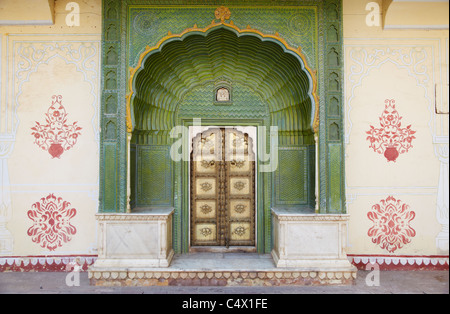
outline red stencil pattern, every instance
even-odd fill
[[[415,212],[409,210],[409,206],[389,195],[385,200],[381,200],[379,204],[375,204],[367,215],[369,219],[373,222],[373,226],[368,231],[368,236],[372,238],[372,242],[391,253],[393,253],[407,244],[411,242],[411,238],[416,235],[416,231],[411,227],[410,223],[415,217]]]
[[[68,115],[62,103],[62,95],[54,95],[52,98],[52,104],[49,108],[46,114],[46,124],[41,124],[37,121],[35,126],[31,128],[35,140],[34,142],[42,149],[48,151],[52,158],[60,158],[63,153],[73,147],[77,142],[77,140],[81,133],[82,128],[77,125],[77,121],[71,124],[67,124],[67,117]]]
[[[399,114],[395,107],[395,100],[391,99],[387,99],[385,102],[385,108],[382,114],[379,118],[381,128],[376,128],[371,125],[370,130],[366,132],[368,134],[367,139],[370,143],[370,147],[376,152],[384,155],[388,162],[392,161],[395,162],[400,154],[407,153],[412,146],[412,142],[415,138],[414,134],[417,132],[411,129],[411,124],[403,129],[401,122],[402,118]]]
[[[33,242],[38,243],[42,247],[52,251],[61,246],[65,243],[69,242],[78,230],[71,224],[71,220],[76,216],[76,209],[70,207],[70,203],[50,193],[47,197],[43,197],[40,201],[33,204],[32,209],[27,212],[29,218],[33,221],[33,225],[28,229],[27,233],[31,238]]]

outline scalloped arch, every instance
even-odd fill
[[[222,22],[200,29],[195,26],[177,35],[170,34],[164,38],[154,47],[147,47],[140,57],[137,67],[130,70],[129,91],[127,98],[127,127],[129,132],[136,128],[142,130],[169,130],[175,125],[178,106],[188,92],[208,81],[213,81],[225,76],[233,81],[251,88],[267,105],[273,124],[278,124],[280,131],[299,131],[306,134],[317,132],[318,122],[318,99],[316,95],[317,82],[314,73],[308,66],[301,50],[292,48],[278,34],[268,35],[249,28],[241,30],[232,23]]]

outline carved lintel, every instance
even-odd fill
[[[96,214],[97,221],[122,221],[126,222],[131,221],[164,221],[168,220],[173,213],[174,209],[170,208],[168,209],[163,209],[156,211],[156,210],[152,213],[153,212],[134,214],[136,213],[122,214],[105,214],[107,213]]]
[[[325,221],[340,222],[338,221],[347,222],[351,216],[347,214],[306,214],[296,213],[295,211],[291,210],[278,209],[272,208],[272,215],[276,216],[280,221]]]

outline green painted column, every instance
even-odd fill
[[[120,195],[124,192],[120,185],[123,180],[123,171],[120,170],[127,166],[124,156],[126,152],[121,145],[122,141],[126,143],[126,138],[122,140],[123,134],[123,117],[120,99],[120,82],[121,78],[120,74],[121,66],[120,58],[121,52],[120,21],[120,1],[113,1],[103,1],[102,57],[101,105],[101,123],[100,164],[100,197],[99,212],[124,212],[126,208],[125,204],[121,204],[121,199],[126,198],[126,189],[124,196]]]
[[[320,147],[321,151],[320,156],[320,177],[321,181],[320,188],[321,192],[320,205],[320,213],[345,213],[345,181],[343,131],[343,89],[344,85],[343,66],[343,42],[342,19],[342,0],[328,0],[324,2],[324,9],[323,38],[325,39],[323,51],[321,53],[325,68],[323,82],[325,90],[321,105],[322,116],[321,117]]]

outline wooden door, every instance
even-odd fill
[[[255,156],[253,151],[252,140],[248,135],[233,128],[212,128],[196,136],[193,140],[193,148],[191,156],[191,246],[255,246]]]

